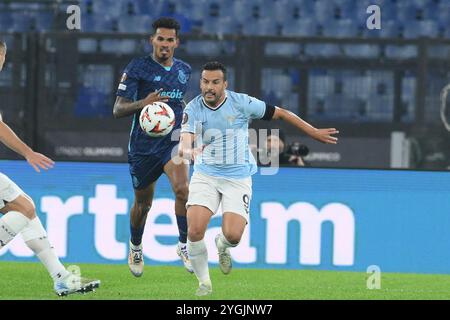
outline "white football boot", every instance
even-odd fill
[[[142,244],[138,245],[138,249],[133,249],[134,245],[130,242],[128,261],[129,268],[132,274],[136,277],[141,277],[143,273],[144,266],[144,262],[142,248]]]
[[[210,281],[203,283],[199,283],[199,287],[196,292],[196,296],[205,296],[211,294],[212,294],[212,285]]]
[[[95,280],[83,278],[77,275],[71,273],[61,280],[54,283],[54,287],[55,293],[59,296],[66,296],[73,293],[85,293],[95,291],[100,285],[100,280]]]
[[[230,252],[229,248],[222,250],[219,249],[218,246],[218,243],[220,235],[218,233],[215,238],[215,242],[216,246],[218,249],[219,262],[219,266],[222,273],[226,275],[230,273],[232,268],[232,261]]]
[[[183,243],[179,242],[177,248],[177,254],[181,259],[183,263],[185,268],[189,273],[193,273],[194,272],[188,255],[186,243]]]

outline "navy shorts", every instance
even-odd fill
[[[158,154],[144,155],[131,155],[129,154],[128,158],[130,174],[132,179],[133,189],[143,189],[147,187],[161,176],[164,171],[165,164],[171,160],[171,156],[172,148],[167,148],[167,150]]]

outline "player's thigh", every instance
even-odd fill
[[[200,205],[191,205],[187,210],[188,233],[188,237],[190,241],[198,241],[203,239],[205,233],[208,225],[213,213],[210,209],[204,206]]]
[[[135,198],[134,201],[135,205],[142,206],[151,206],[154,195],[156,181],[151,183],[146,187],[142,189],[134,189]]]
[[[11,179],[4,174],[0,173],[0,212],[5,213],[12,210],[7,205],[12,202],[16,200],[21,196],[25,194],[22,189],[15,184]],[[28,196],[24,197],[24,196],[12,207],[23,209],[21,210],[27,209],[27,213],[29,208],[33,208],[34,212],[34,205],[32,200]]]
[[[193,175],[189,184],[189,193],[188,200],[186,204],[186,207],[189,211],[189,207],[194,205],[201,206],[208,208],[212,212],[213,216],[217,210],[221,200],[221,196],[218,190],[218,186],[217,179],[197,172],[196,171]]]
[[[182,161],[178,161],[175,159],[170,159],[164,166],[164,171],[168,178],[171,184],[173,190],[176,194],[185,192],[187,197],[189,177],[189,165]]]
[[[222,231],[227,240],[233,243],[238,243],[240,240],[247,224],[247,219],[240,214],[233,212],[224,212],[222,220]]]
[[[136,155],[132,156],[129,156],[128,163],[129,161],[129,167],[130,175],[132,180],[133,188],[136,190],[142,190],[145,192],[146,189],[160,177],[163,172],[163,164],[162,160],[159,156],[153,155]]]
[[[222,195],[222,206],[225,220],[225,213],[233,213],[240,216],[248,223],[249,219],[249,215],[250,203],[252,196],[252,181],[250,177],[243,179],[224,179],[220,186],[219,192],[220,191]]]
[[[0,210],[1,213],[5,214],[10,211],[16,211],[21,213],[30,219],[32,219],[36,216],[35,211],[35,207],[34,203],[31,198],[27,195],[25,194],[21,194],[16,198],[12,201],[5,204]]]

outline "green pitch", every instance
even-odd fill
[[[194,296],[197,283],[194,275],[188,273],[181,267],[165,267],[146,266],[144,274],[141,278],[134,278],[129,271],[127,265],[105,265],[79,264],[83,276],[102,280],[101,286],[96,292],[85,294],[76,294],[62,298],[55,295],[52,289],[52,283],[43,267],[37,263],[0,262],[1,278],[0,299],[47,299],[70,300],[113,299],[215,299],[223,300],[236,299],[277,299],[281,300],[316,299],[450,299],[450,275],[429,275],[382,273],[380,290],[368,290],[365,285],[369,274],[353,272],[317,271],[303,270],[272,270],[234,269],[230,275],[225,276],[214,266],[210,267],[211,276],[213,283],[213,295],[206,298],[198,298]]]

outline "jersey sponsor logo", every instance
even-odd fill
[[[175,89],[171,91],[162,91],[160,94],[161,97],[165,97],[164,96],[168,97],[172,99],[182,99],[183,97],[183,92],[178,89]]]
[[[187,80],[188,80],[186,74],[181,70],[179,70],[178,75],[178,79],[181,84],[186,84]]]
[[[157,82],[161,81],[161,76],[154,76],[156,77],[152,80],[155,82]]]
[[[125,73],[123,73],[122,78],[121,76],[120,82],[125,82],[127,78],[127,74]]]

